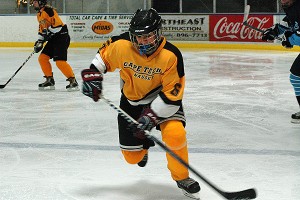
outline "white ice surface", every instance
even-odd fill
[[[37,90],[37,85],[43,81],[42,73],[37,61],[38,55],[34,55],[5,88],[0,90],[0,200],[168,200],[179,200],[186,199],[171,178],[166,165],[165,153],[158,147],[151,149],[148,165],[144,168],[127,164],[119,151],[116,112],[103,102],[96,103],[79,92],[67,92],[65,78],[54,64],[53,68],[56,84],[56,91],[41,92]],[[182,50],[185,62],[186,84],[184,103],[187,120],[187,133],[190,155],[190,165],[223,191],[236,191],[256,187],[259,200],[300,200],[300,125],[290,124],[290,114],[299,111],[289,79],[289,67],[298,54],[293,52],[251,51],[192,51]],[[31,53],[32,48],[0,48],[0,84],[5,84]],[[69,61],[80,84],[80,71],[88,67],[96,52],[96,48],[86,49],[69,49]],[[118,105],[120,93],[118,72],[105,74],[104,87],[105,96]],[[224,199],[192,173],[191,175],[201,183],[200,200],[213,200]],[[154,135],[160,139],[159,132],[153,131]]]

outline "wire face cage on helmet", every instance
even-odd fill
[[[162,34],[162,22],[161,18],[156,11],[152,8],[148,10],[143,10],[141,9],[137,10],[132,19],[130,23],[129,32],[131,41],[134,47],[138,50],[141,55],[145,54],[146,55],[150,55],[155,52],[159,45],[161,40]]]
[[[155,52],[158,47],[160,43],[161,37],[161,30],[156,30],[149,33],[143,34],[130,34],[130,37],[131,41],[136,49],[138,50],[141,55],[145,54],[146,55],[150,55]]]

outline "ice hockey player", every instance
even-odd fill
[[[276,24],[272,27],[266,30],[263,34],[262,40],[267,41],[271,41],[275,40],[279,36],[284,35],[286,40],[282,41],[282,46],[289,48],[293,48],[294,45],[300,46],[300,31],[299,27],[300,23],[300,0],[281,0],[281,4],[284,11],[286,15],[283,21],[288,24],[287,28],[279,24]],[[294,89],[297,101],[300,109],[300,53],[293,63],[290,69],[290,81]],[[291,122],[300,124],[300,111],[291,115]]]
[[[146,165],[148,158],[148,152],[149,148],[155,145],[153,141],[145,137],[144,130],[150,131],[154,127],[161,131],[162,139],[169,148],[181,158],[188,163],[188,152],[185,125],[185,119],[182,102],[185,85],[185,80],[184,65],[182,55],[178,48],[168,42],[162,34],[162,19],[155,9],[152,8],[148,10],[137,9],[130,22],[129,31],[111,38],[105,43],[99,49],[89,68],[82,71],[82,77],[83,81],[82,90],[83,94],[92,98],[95,102],[101,98],[103,74],[107,72],[112,72],[118,69],[120,74],[121,84],[121,94],[120,107],[131,116],[138,121],[139,126],[130,125],[122,116],[118,115],[119,140],[122,153],[126,161],[131,164],[136,164],[142,168]],[[171,176],[176,182],[178,187],[183,190],[184,194],[192,198],[196,198],[200,189],[198,182],[189,177],[189,173],[187,169],[175,159],[167,153],[168,170],[170,170]]]
[[[35,53],[41,52],[38,59],[40,65],[46,79],[45,82],[38,85],[40,91],[46,89],[55,90],[55,82],[53,76],[52,67],[50,61],[51,58],[55,61],[56,65],[59,69],[65,76],[70,83],[66,86],[67,91],[79,90],[77,82],[74,75],[72,67],[68,64],[67,59],[67,52],[70,42],[70,38],[66,24],[64,24],[54,8],[47,5],[47,0],[33,0],[32,3],[34,7],[37,12],[37,18],[39,25],[38,35],[38,39],[34,45],[34,49]],[[45,42],[47,42],[45,46],[44,45]]]

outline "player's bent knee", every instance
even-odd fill
[[[174,150],[177,150],[183,148],[185,145],[186,147],[186,132],[184,127],[181,121],[169,121],[162,124],[161,123],[161,128],[163,140],[166,144],[169,147]]]
[[[147,151],[146,150],[136,151],[128,151],[122,150],[122,153],[127,163],[132,164],[136,164],[142,160],[144,156]]]
[[[48,55],[41,53],[38,58],[39,63],[48,62],[49,62],[50,58]]]

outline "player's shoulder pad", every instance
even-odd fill
[[[166,43],[164,47],[164,49],[171,51],[176,56],[178,61],[177,64],[177,68],[179,76],[179,77],[183,77],[184,75],[184,66],[183,59],[182,55],[180,51],[176,46],[171,43],[167,41],[166,42]]]
[[[53,17],[54,16],[54,12],[52,7],[46,6],[45,6],[44,10],[48,15],[49,17]]]
[[[114,42],[118,40],[123,40],[121,39],[130,41],[130,39],[129,32],[124,32],[126,33],[123,33],[119,35],[111,37],[111,41]]]
[[[127,33],[122,33],[122,34],[114,36],[113,36],[108,40],[102,44],[103,45],[99,48],[98,52],[102,49],[117,41],[121,40],[125,40],[130,41],[129,34]]]

